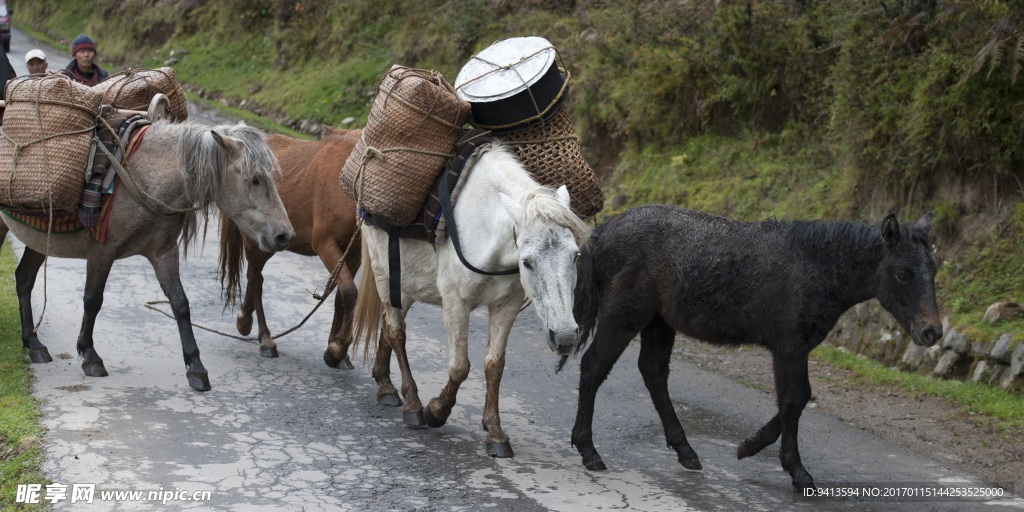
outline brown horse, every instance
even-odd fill
[[[360,264],[360,247],[356,241],[345,256],[346,247],[352,240],[357,220],[354,201],[344,193],[338,184],[339,171],[362,134],[360,130],[332,130],[323,140],[306,141],[281,135],[269,135],[266,141],[280,163],[283,172],[277,176],[277,189],[297,235],[286,250],[302,255],[319,256],[327,270],[332,272],[344,255],[345,262],[338,275],[334,318],[324,357],[325,364],[333,368],[353,369],[347,350],[352,341],[351,326],[351,309],[356,302],[357,290],[352,278]],[[262,300],[263,267],[274,254],[261,251],[255,242],[239,230],[231,220],[222,215],[220,227],[220,273],[226,304],[234,304],[239,290],[243,252],[248,265],[246,290],[236,325],[238,332],[247,336],[251,331],[253,310],[257,315],[261,356],[278,357],[276,345],[267,326]]]

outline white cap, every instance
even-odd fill
[[[26,63],[35,58],[42,59],[40,60],[46,61],[46,57],[43,51],[37,49],[33,49],[26,53],[25,58]]]

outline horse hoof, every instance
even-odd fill
[[[699,459],[691,459],[687,460],[679,460],[680,463],[685,469],[693,471],[702,471],[702,465]]]
[[[243,336],[248,336],[251,332],[253,321],[252,317],[244,317],[243,315],[239,314],[236,320],[236,328],[239,333]]]
[[[738,460],[740,460],[755,454],[751,453],[747,446],[747,443],[744,441],[738,445],[736,454]]]
[[[400,397],[395,393],[388,393],[380,395],[377,399],[378,403],[385,406],[390,407],[395,407],[402,406],[403,403]]]
[[[432,428],[440,428],[445,424],[447,419],[440,419],[435,416],[431,411],[430,407],[427,407],[424,412],[424,414],[426,425]],[[510,447],[509,449],[510,453],[511,451]]]
[[[406,426],[413,429],[421,429],[426,427],[424,416],[422,411],[405,411],[403,414],[403,420]]]
[[[100,361],[95,361],[93,362],[83,362],[82,365],[83,370],[86,376],[95,377],[104,377],[109,376],[102,362]]]
[[[197,372],[189,369],[186,374],[189,384],[193,388],[199,391],[208,391],[212,389],[209,380],[207,371]]]
[[[260,346],[260,353],[262,357],[273,358],[278,358],[278,352],[276,346]]]
[[[584,465],[586,469],[593,471],[605,471],[607,468],[599,456],[597,458],[588,462],[584,460]]]
[[[39,349],[33,349],[29,351],[29,358],[32,363],[48,363],[52,361],[50,354],[48,353],[48,349],[44,347]]]
[[[351,362],[350,358],[346,357],[343,359],[339,359],[332,354],[328,349],[324,353],[323,358],[326,365],[331,368],[346,370],[354,369],[354,366]]]
[[[501,443],[486,443],[487,454],[492,457],[499,458],[508,458],[515,457],[509,441],[506,441]]]

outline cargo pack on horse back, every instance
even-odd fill
[[[0,145],[0,199],[5,225],[27,246],[16,271],[23,343],[33,362],[49,362],[51,357],[33,329],[31,294],[38,270],[47,256],[87,259],[84,314],[77,346],[87,376],[107,376],[104,364],[94,348],[93,331],[107,278],[115,260],[140,254],[152,263],[163,291],[169,299],[179,330],[188,380],[193,389],[208,390],[211,386],[193,334],[188,301],[179,278],[179,243],[187,244],[196,234],[198,224],[214,204],[229,216],[266,251],[285,249],[294,235],[272,178],[279,168],[261,132],[241,124],[210,129],[196,124],[159,120],[117,142],[115,153],[106,153],[118,177],[110,180],[111,192],[99,208],[97,223],[91,229],[78,224],[87,194],[102,197],[102,192],[85,188],[85,169],[94,133],[110,129],[99,114],[103,94],[56,75],[22,78],[8,85],[4,132]]]
[[[358,237],[353,238],[357,219],[354,201],[338,187],[338,163],[346,161],[360,137],[361,130],[332,130],[320,141],[306,141],[282,135],[268,135],[268,143],[281,165],[282,173],[277,176],[277,188],[297,235],[288,247],[289,251],[308,256],[319,256],[328,271],[334,271],[344,256],[344,263],[337,269],[334,317],[324,358],[329,367],[348,369],[354,368],[347,352],[351,342],[351,311],[355,304],[357,293],[353,278],[359,267],[360,257]],[[277,357],[277,348],[266,322],[262,298],[264,266],[273,254],[259,250],[257,241],[249,237],[227,216],[222,213],[220,225],[220,274],[227,304],[234,303],[239,289],[243,255],[248,265],[246,285],[236,324],[239,334],[248,335],[251,331],[254,311],[257,319],[261,355],[268,357]]]

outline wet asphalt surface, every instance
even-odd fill
[[[494,460],[485,454],[481,424],[484,389],[482,367],[486,344],[486,313],[477,310],[471,318],[470,358],[473,368],[448,423],[440,429],[410,430],[403,425],[401,409],[381,406],[374,401],[375,384],[359,354],[354,370],[328,369],[321,360],[331,322],[331,299],[298,331],[278,340],[280,358],[260,358],[257,346],[196,328],[196,337],[214,389],[203,394],[187,386],[175,322],[144,304],[165,299],[148,262],[138,257],[118,261],[113,267],[96,327],[96,346],[111,376],[95,379],[84,375],[74,348],[81,319],[85,260],[49,259],[37,282],[33,300],[40,338],[55,358],[52,363],[31,365],[45,428],[43,473],[57,484],[96,484],[96,490],[153,490],[210,491],[210,501],[158,502],[96,499],[93,504],[59,502],[58,510],[152,510],[161,506],[199,510],[485,510],[512,511],[627,510],[999,510],[1024,508],[1020,499],[983,502],[948,499],[927,502],[806,499],[795,497],[778,460],[778,444],[742,461],[735,460],[735,446],[774,414],[774,397],[681,362],[673,362],[669,388],[687,435],[703,464],[703,472],[684,471],[664,441],[661,425],[636,366],[637,344],[628,349],[598,394],[594,439],[609,471],[587,472],[568,440],[576,409],[579,359],[573,359],[559,375],[532,308],[522,312],[512,331],[501,396],[502,425],[510,436],[515,458]],[[808,409],[801,420],[802,460],[819,485],[883,488],[896,482],[934,489],[943,485],[987,486],[972,476],[951,469],[938,460],[905,450],[835,418]],[[273,333],[297,324],[316,304],[309,291],[321,289],[328,274],[318,260],[285,253],[274,257],[265,269],[265,303]],[[180,269],[195,323],[233,334],[235,311],[223,309],[217,273],[217,225],[211,221],[204,245],[191,248]],[[447,349],[438,307],[415,305],[408,316],[410,361],[424,401],[437,394],[447,379]],[[230,121],[218,115],[193,110],[193,118],[209,123]],[[21,59],[17,34],[11,60]]]

